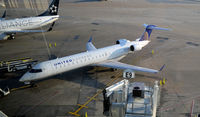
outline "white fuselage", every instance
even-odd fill
[[[0,23],[0,32],[8,32],[13,30],[15,31],[20,30],[31,29],[38,28],[51,23],[55,21],[59,18],[59,15],[54,15],[56,16],[41,16],[33,17],[23,18],[19,18],[7,20],[1,20]]]
[[[78,68],[90,65],[97,64],[104,61],[108,60],[117,59],[126,55],[130,52],[130,46],[133,45],[138,45],[142,47],[143,47],[149,43],[149,41],[140,41],[142,42],[136,41],[130,41],[132,42],[128,42],[124,45],[121,45],[119,44],[102,48],[90,51],[84,52],[77,54],[60,58],[40,63],[33,67],[33,69],[38,69],[39,71],[40,72],[30,73],[30,71],[24,74],[20,80],[22,82],[27,82],[35,80],[43,79],[43,78],[47,77],[61,73]]]

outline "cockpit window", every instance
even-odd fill
[[[42,69],[32,69],[28,72],[33,73],[37,73],[42,72]]]

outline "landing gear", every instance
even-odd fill
[[[0,97],[1,99],[4,95],[4,93],[2,92],[0,92]]]
[[[111,72],[112,70],[113,72],[118,70],[114,68],[111,68]]]
[[[27,66],[27,69],[31,69],[32,67],[31,63],[30,65],[29,63]]]
[[[25,81],[27,82],[24,82],[24,84],[31,87],[32,89],[32,87],[36,87],[38,86],[34,83],[29,81]]]
[[[8,72],[13,72],[17,71],[17,69],[14,65],[12,66],[8,66]]]
[[[31,87],[34,88],[32,87],[36,87],[38,86],[34,83],[31,83]]]
[[[0,98],[5,96],[9,94],[10,92],[9,88],[8,87],[4,90],[3,91],[0,87]]]
[[[9,40],[11,40],[15,39],[15,34],[10,34]]]

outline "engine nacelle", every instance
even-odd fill
[[[130,47],[130,51],[138,51],[142,49],[142,47],[138,45],[131,45]]]
[[[120,39],[116,41],[116,44],[125,45],[127,42],[131,42],[129,40],[125,39]]]
[[[3,33],[1,33],[0,36],[0,40],[7,40],[10,36]]]

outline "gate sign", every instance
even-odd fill
[[[135,78],[135,74],[133,70],[127,69],[125,71],[124,69],[123,76],[125,78]]]

